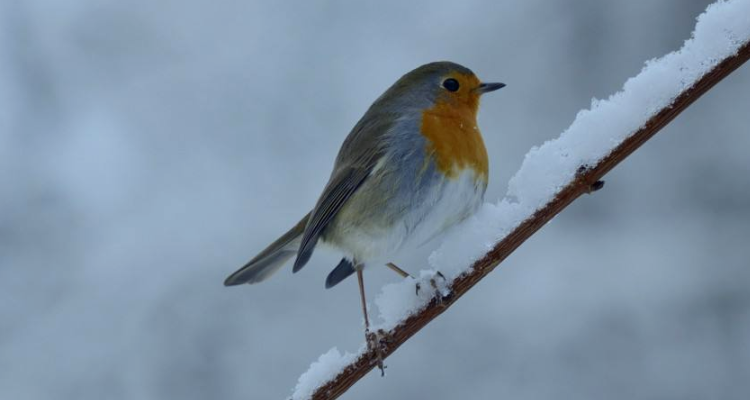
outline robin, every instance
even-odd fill
[[[345,139],[336,159],[332,174],[315,207],[287,232],[225,280],[226,286],[260,282],[268,278],[291,258],[296,256],[293,267],[295,274],[308,263],[319,241],[336,247],[346,255],[327,277],[325,287],[329,289],[356,272],[364,316],[367,342],[371,344],[362,273],[367,263],[391,255],[408,242],[424,242],[472,215],[482,203],[488,180],[488,156],[476,120],[481,95],[504,87],[504,83],[482,83],[470,69],[451,62],[434,62],[419,67],[403,76],[375,101]],[[391,262],[388,267],[405,277],[410,275]]]

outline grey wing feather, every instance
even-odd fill
[[[232,286],[247,283],[255,283],[260,282],[268,278],[280,268],[288,260],[296,254],[298,249],[301,237],[308,220],[311,213],[308,213],[292,228],[262,251],[237,271],[230,275],[224,282],[224,286]]]
[[[324,193],[313,212],[302,237],[293,269],[293,273],[299,271],[309,260],[312,255],[315,246],[323,230],[369,175],[370,170],[354,169],[347,169],[330,181],[324,192]]]
[[[293,272],[299,271],[309,260],[320,236],[324,230],[350,198],[365,181],[383,154],[383,138],[392,125],[393,118],[382,115],[377,115],[368,111],[354,128],[342,145],[336,160],[334,171],[316,206],[313,210],[304,232],[294,265]]]

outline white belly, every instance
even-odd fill
[[[482,203],[487,182],[477,178],[473,170],[468,169],[456,178],[444,180],[430,189],[423,202],[413,205],[406,214],[390,227],[376,230],[371,229],[363,230],[351,229],[347,235],[338,239],[337,246],[351,257],[361,263],[388,257],[406,246],[414,246],[422,244],[434,238],[447,229],[474,214]]]

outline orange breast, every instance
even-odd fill
[[[478,101],[469,103],[444,101],[438,101],[435,106],[424,111],[422,115],[421,132],[428,140],[427,149],[427,154],[432,156],[436,163],[438,169],[450,178],[456,178],[464,169],[469,168],[474,169],[478,179],[483,179],[486,183],[488,174],[488,155],[480,132],[476,122],[476,113],[478,106]]]

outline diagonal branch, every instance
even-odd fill
[[[450,294],[442,299],[433,299],[425,308],[409,317],[385,335],[389,338],[383,351],[383,357],[390,355],[411,337],[435,318],[446,310],[538,230],[580,196],[595,190],[599,180],[608,172],[636,150],[700,97],[750,58],[750,42],[741,46],[736,54],[725,59],[707,72],[690,87],[681,92],[670,105],[663,108],[646,122],[644,126],[602,158],[595,165],[581,168],[576,176],[549,202],[520,224],[498,243],[466,272],[450,283]],[[316,389],[312,399],[336,399],[377,365],[377,356],[374,350],[364,352],[342,369],[336,377]]]

